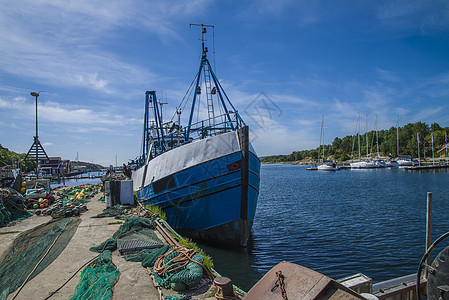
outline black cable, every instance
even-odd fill
[[[53,292],[46,298],[43,300],[46,300],[53,296],[55,294],[67,284],[77,273],[87,265],[96,259],[102,254],[105,249],[106,245],[106,242],[103,246],[103,248],[99,254],[88,261],[77,270],[70,278],[66,280],[66,282],[61,285],[58,289]],[[114,266],[117,266],[114,264],[113,262]]]
[[[70,278],[66,280],[66,282],[61,285],[58,289],[53,292],[46,298],[43,300],[46,300],[53,296],[55,294],[67,284],[77,273],[87,265],[97,258],[98,258],[100,254],[99,254],[93,258],[80,267]]]
[[[435,247],[443,240],[449,236],[449,231],[438,238],[427,250],[423,256],[420,262],[418,267],[416,285],[417,299],[420,300],[421,300],[420,291],[420,282],[421,278],[422,266],[424,262],[430,254],[434,247]]]

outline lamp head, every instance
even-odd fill
[[[39,96],[39,93],[35,92],[31,92],[30,95],[35,97]]]

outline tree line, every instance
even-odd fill
[[[20,162],[20,167],[23,172],[29,172],[36,169],[36,163],[35,159],[24,161],[26,153],[17,153],[6,148],[4,148],[0,143],[0,168],[7,166],[13,166],[17,168]],[[86,170],[91,171],[96,171],[104,168],[102,165],[85,162],[78,162],[72,161],[71,163],[72,167],[81,165],[86,166]]]
[[[437,151],[443,148],[447,141],[447,134],[449,131],[449,127],[442,128],[439,124],[433,122],[430,126],[424,122],[417,122],[415,123],[410,123],[398,129],[392,126],[389,130],[381,130],[376,133],[374,130],[367,133],[368,138],[363,134],[360,138],[360,150],[362,157],[366,157],[367,149],[370,157],[377,157],[377,147],[378,145],[380,157],[395,157],[398,155],[408,155],[414,157],[432,157],[432,135],[435,154],[437,158]],[[342,138],[336,137],[331,145],[324,145],[325,151],[325,159],[331,159],[338,162],[342,162],[353,159],[358,159],[359,155],[357,134]],[[262,158],[262,162],[267,163],[288,162],[299,161],[307,159],[318,161],[318,155],[322,160],[322,146],[315,149],[309,150],[295,151],[288,155],[273,155]],[[418,153],[418,133],[419,135],[419,156]]]
[[[10,149],[4,148],[0,143],[0,168],[6,166],[13,166],[17,167],[18,162],[20,162],[21,169],[25,172],[28,172],[35,169],[36,163],[33,159],[33,161],[27,160],[25,163],[24,160],[26,153],[19,153],[21,154],[8,150]]]

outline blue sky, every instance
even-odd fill
[[[382,1],[349,0],[333,1],[170,1],[118,0],[100,1],[88,0],[66,1],[17,0],[1,2],[0,17],[0,144],[17,152],[27,152],[32,143],[35,130],[35,98],[29,95],[31,91],[43,91],[39,98],[39,139],[49,155],[74,160],[78,152],[80,160],[106,165],[125,162],[139,155],[141,146],[144,96],[145,90],[155,90],[168,104],[163,107],[169,119],[184,95],[198,68],[201,48],[199,28],[189,28],[189,23],[211,24],[216,28],[207,34],[210,61],[230,98],[250,127],[253,144],[259,155],[284,154],[319,146],[321,118],[324,114],[326,144],[334,138],[354,134],[358,111],[363,122],[368,115],[368,129],[372,131],[377,114],[379,130],[394,127],[398,116],[400,125],[420,121],[449,126],[449,1],[418,1],[414,0]]]

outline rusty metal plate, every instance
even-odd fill
[[[283,261],[274,267],[264,275],[262,279],[253,286],[244,298],[244,300],[282,300],[286,298],[290,300],[299,299],[307,300],[318,299],[366,299],[328,277],[322,274],[302,266]],[[276,272],[281,272],[283,276],[283,283],[285,290],[285,298],[282,294],[282,289],[276,286],[279,278]]]

